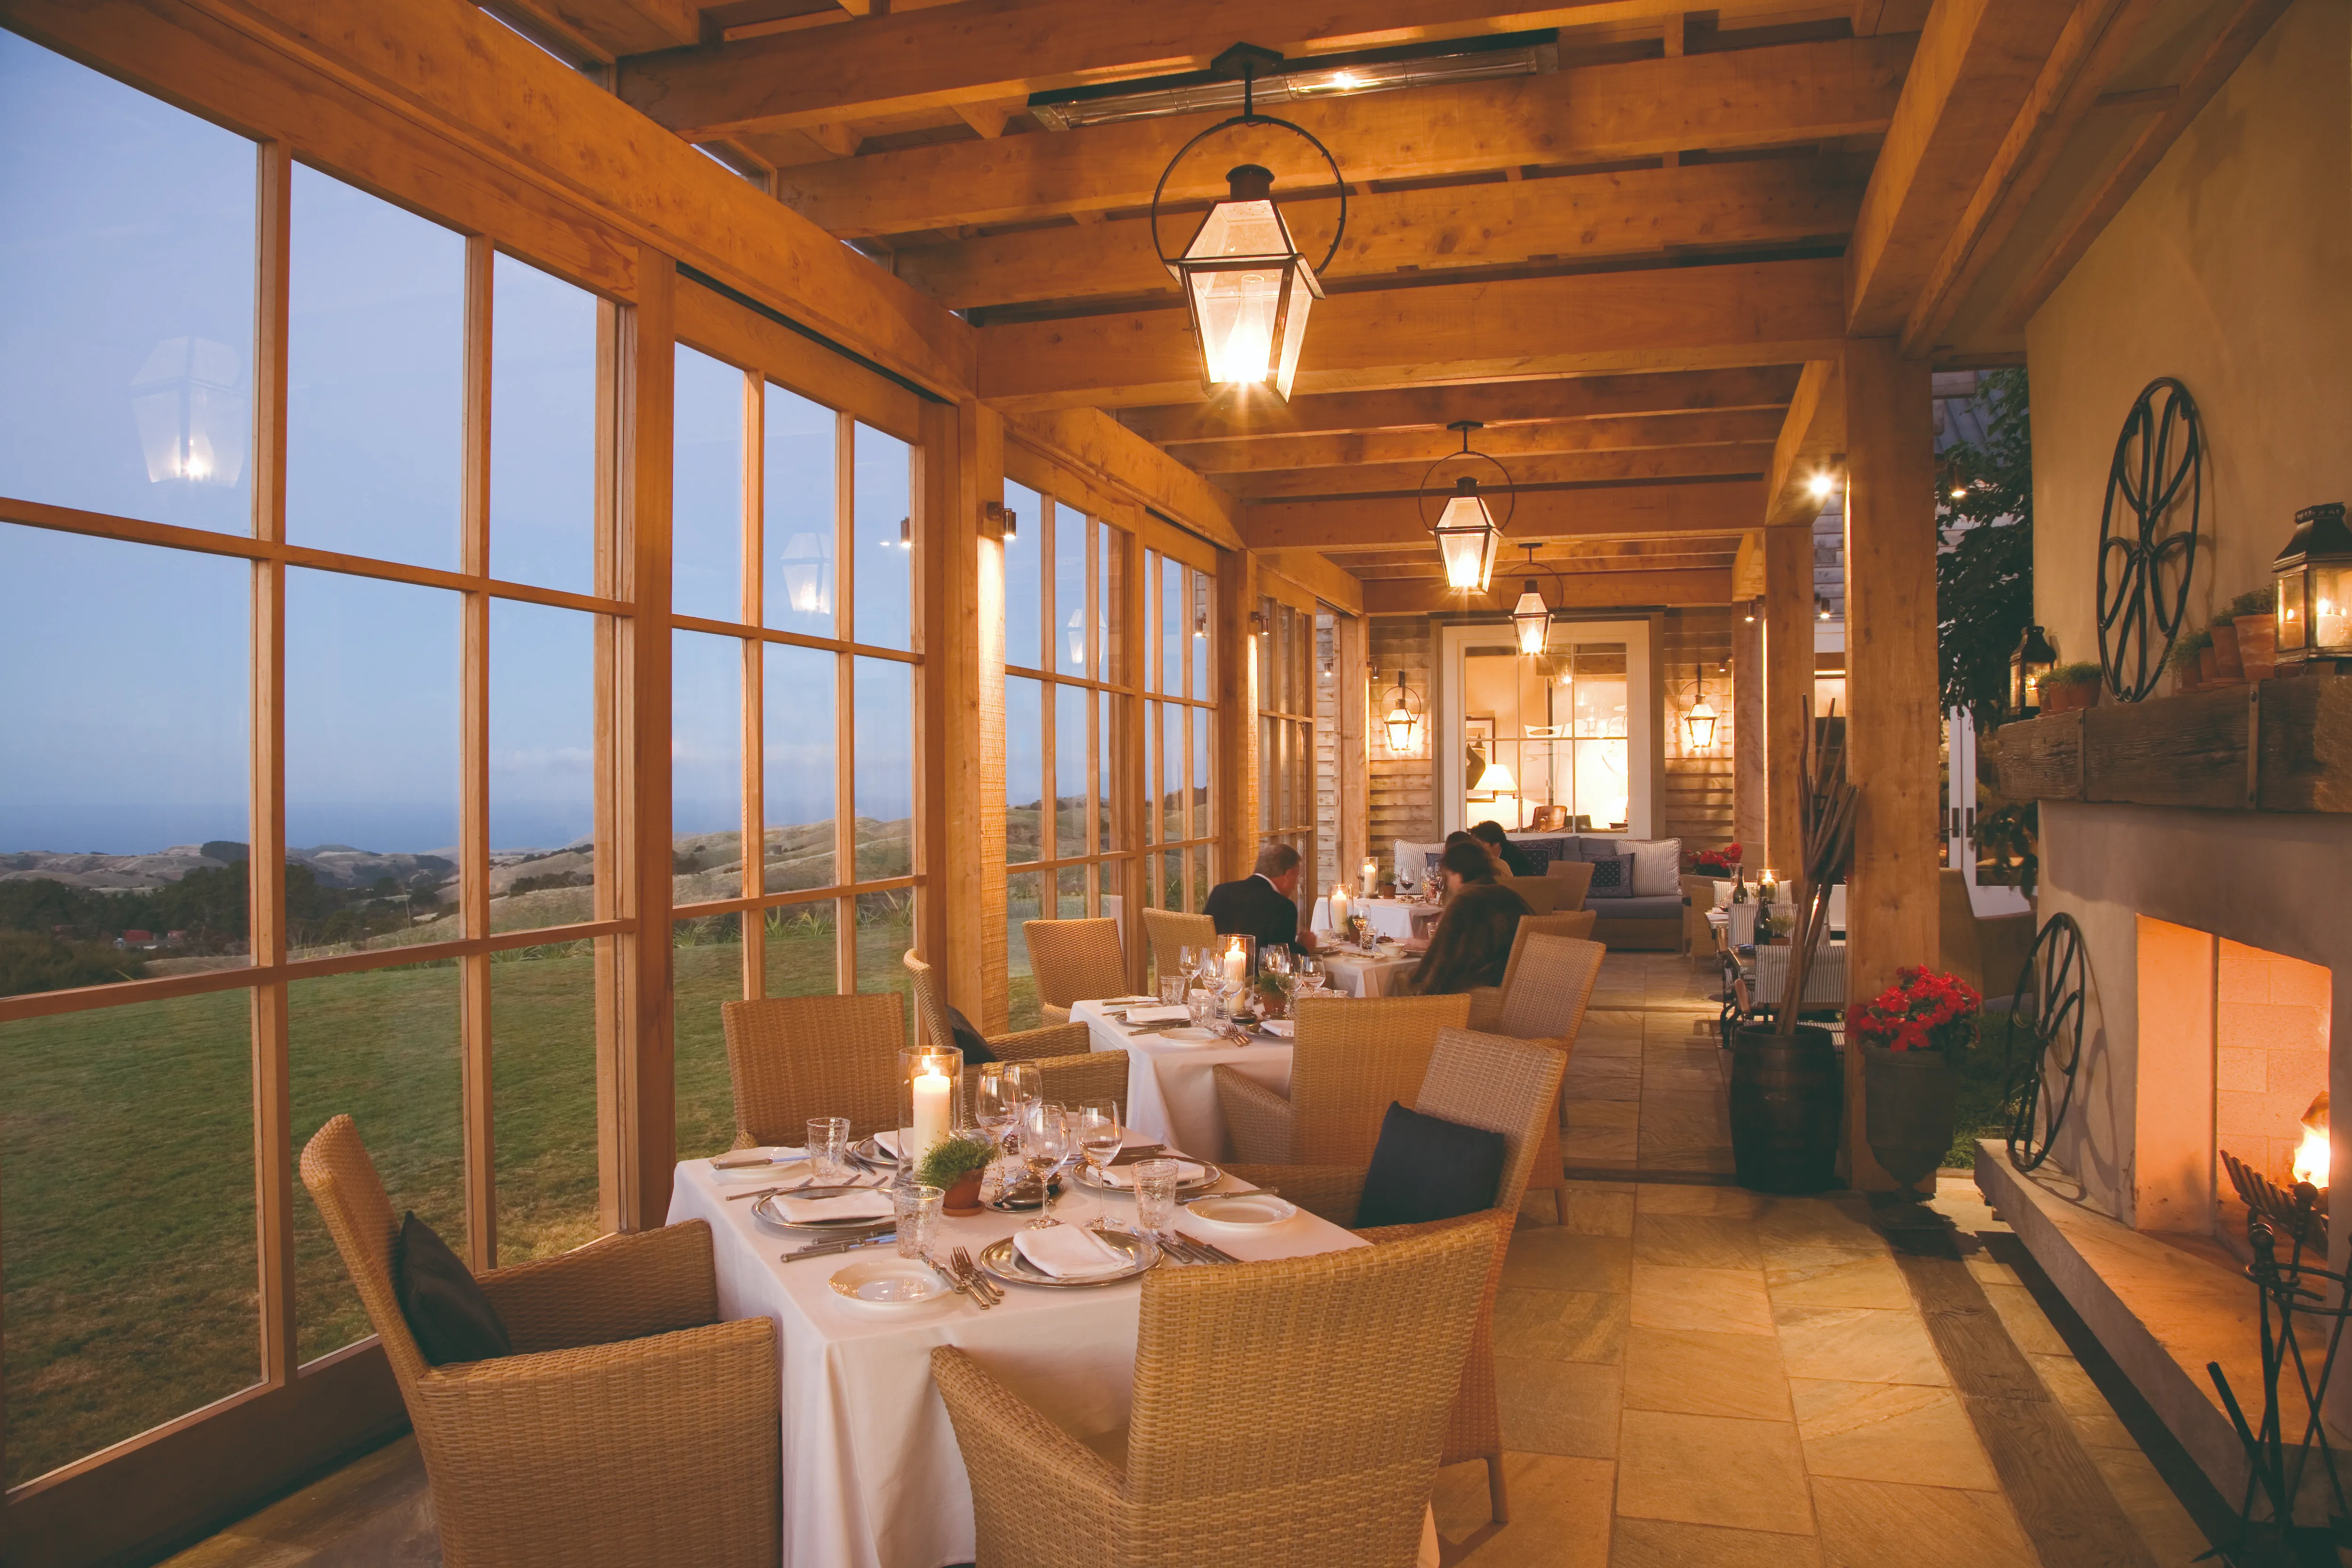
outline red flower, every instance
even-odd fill
[[[1896,984],[1868,1003],[1853,1005],[1847,1013],[1847,1030],[1850,1040],[1892,1049],[1911,1050],[1968,1047],[1973,1041],[1976,1017],[1981,1009],[1981,995],[1957,976],[1929,973],[1922,966],[1906,966],[1897,971]]]

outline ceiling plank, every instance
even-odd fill
[[[1321,552],[1304,551],[1278,551],[1259,552],[1255,557],[1258,569],[1287,579],[1330,606],[1352,615],[1362,615],[1364,585],[1360,580]]]
[[[1714,605],[1732,602],[1730,570],[1685,568],[1660,570],[1613,570],[1571,574],[1542,581],[1542,594],[1551,610],[1582,610],[1657,605]],[[1506,593],[1499,570],[1492,591],[1486,595],[1450,589],[1440,581],[1373,580],[1363,584],[1364,613],[1370,615],[1418,615],[1507,610],[1517,596],[1517,576]]]
[[[1814,494],[1811,484],[1815,475],[1826,472],[1835,476],[1842,467],[1845,444],[1845,413],[1842,363],[1835,358],[1810,362],[1805,367],[1796,395],[1789,410],[1766,478],[1766,526],[1809,525],[1823,508],[1827,496]]]
[[[1679,247],[1759,247],[1845,235],[1852,226],[1862,192],[1840,158],[1811,157],[1653,169],[1370,195],[1350,201],[1340,252],[1320,275],[1326,282],[1391,274],[1664,254]],[[952,308],[1157,295],[1177,296],[1142,219],[1086,227],[1031,229],[898,252],[898,275]],[[1302,237],[1330,233],[1336,202],[1284,203],[1285,216]],[[1172,226],[1167,243],[1179,244],[1193,220]]]
[[[1849,333],[1862,337],[1890,336],[1899,330],[1986,169],[2023,107],[2070,14],[2070,7],[2049,0],[1943,0],[1932,11],[1874,169],[1847,253]]]
[[[1764,408],[1641,416],[1611,419],[1575,419],[1504,426],[1476,432],[1473,442],[1478,451],[1496,458],[1775,441],[1783,421],[1781,408]],[[1240,473],[1398,463],[1429,464],[1460,448],[1457,434],[1423,428],[1189,444],[1176,453],[1186,465],[1206,473]]]
[[[501,4],[571,37],[584,41],[606,59],[700,43],[700,7],[690,0],[499,0]]]
[[[1570,483],[1601,483],[1692,477],[1762,476],[1773,459],[1773,447],[1767,443],[1559,454],[1515,459],[1507,468],[1513,482],[1520,486]],[[1426,461],[1253,473],[1232,477],[1228,482],[1246,500],[1286,498],[1391,495],[1417,491],[1432,466]],[[1449,486],[1454,472],[1485,470],[1491,482],[1493,470],[1477,464],[1470,469],[1448,468],[1437,475],[1439,488]]]
[[[1439,285],[1335,295],[1316,309],[1297,384],[1308,393],[1444,382],[1644,369],[1675,369],[1789,363],[1834,353],[1843,319],[1843,263],[1822,258]],[[981,395],[1006,408],[1086,405],[1099,406],[1204,400],[1198,353],[1185,311],[1163,310],[988,327],[981,330]]]
[[[1121,423],[1147,438],[1166,446],[1392,429],[1439,430],[1454,419],[1476,418],[1490,427],[1490,438],[1512,424],[1641,416],[1690,410],[1784,409],[1796,390],[1801,367],[1745,366],[1715,370],[1571,377],[1382,391],[1294,395],[1286,404],[1217,402],[1137,407],[1122,411]]]
[[[1344,154],[1341,167],[1351,181],[1433,178],[1531,165],[1554,167],[1610,163],[1699,147],[1722,151],[1817,142],[1884,132],[1892,119],[1915,39],[1903,36],[1781,46],[1563,69],[1551,75],[1344,97],[1286,106],[1286,116]],[[1190,140],[1223,117],[1206,113],[867,154],[850,167],[801,167],[779,184],[781,199],[837,236],[857,237],[1149,206],[1160,174]],[[1225,194],[1224,171],[1252,157],[1274,169],[1286,188],[1307,171],[1328,180],[1307,149],[1287,133],[1237,132],[1216,142],[1217,155],[1186,159],[1168,185],[1167,202],[1205,201]],[[851,34],[864,23],[805,37]],[[977,0],[939,13],[962,13]]]
[[[1235,522],[1240,506],[1228,493],[1096,409],[1063,408],[1007,416],[1006,437],[1088,472],[1222,548],[1239,549],[1243,543]]]
[[[1752,520],[1762,509],[1762,484],[1755,480],[1694,480],[1681,482],[1525,492],[1517,497],[1504,531],[1508,547],[1561,540],[1722,534]],[[1241,533],[1252,550],[1312,549],[1333,552],[1435,545],[1414,497],[1372,500],[1260,502],[1242,509]]]

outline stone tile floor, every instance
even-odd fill
[[[1968,1268],[2135,1533],[2085,1555],[2084,1542],[2033,1533],[2034,1510],[2009,1494],[1868,1202],[1855,1194],[1779,1199],[1733,1187],[1708,966],[1670,956],[1612,954],[1576,1053],[1565,1161],[1576,1172],[1556,1226],[1544,1195],[1532,1196],[1507,1268],[1496,1323],[1512,1522],[1491,1524],[1482,1464],[1444,1471],[1435,1500],[1446,1568],[2061,1568],[2092,1562],[2188,1568],[2207,1540],[2015,1270],[1991,1256],[2005,1232],[1965,1178],[1945,1177],[1933,1206],[1950,1225]],[[402,1440],[172,1560],[174,1568],[409,1568],[438,1562],[414,1440]]]

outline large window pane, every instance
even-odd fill
[[[460,934],[457,914],[459,595],[453,592],[297,568],[288,572],[286,778],[289,942],[296,949],[333,951],[452,939]]]
[[[0,1254],[5,1254],[5,1485],[13,1485],[254,1384],[259,1378],[248,997],[238,991],[0,1025],[0,1160],[8,1183],[0,1214]]]
[[[413,1211],[462,1258],[467,1247],[463,1195],[459,971],[455,961],[293,982],[289,987],[290,1075],[295,1150],[338,1113],[351,1114],[382,1179],[395,1215]],[[294,1206],[299,1352],[308,1362],[373,1331],[313,1202],[299,1194]]]
[[[1051,803],[1045,797],[1043,772],[1043,682],[1018,677],[1006,678],[1006,734],[1007,862],[1014,865],[1045,858],[1049,830],[1045,815]]]
[[[910,649],[912,527],[910,518],[911,447],[906,443],[860,423],[855,429],[854,559],[854,637],[862,644],[897,649]]]
[[[835,470],[837,417],[832,410],[771,384],[765,387],[763,476],[764,616],[768,627],[828,637],[835,632],[836,499]]]
[[[583,941],[499,952],[491,961],[494,1142],[498,1202],[497,1257],[501,1267],[564,1252],[601,1235],[598,1149],[594,942]]]
[[[593,592],[596,456],[597,302],[593,295],[500,253],[494,258],[491,359],[490,568],[494,577],[581,593]]]
[[[9,635],[0,645],[0,994],[104,984],[125,978],[247,963],[247,626],[250,570],[244,563],[0,523],[0,582],[13,584]],[[91,636],[91,606],[105,605],[103,634]]]
[[[1179,841],[1188,837],[1184,820],[1185,788],[1184,747],[1188,709],[1172,703],[1162,706],[1160,771],[1163,841]]]
[[[1055,685],[1052,689],[1055,693],[1056,858],[1086,856],[1088,843],[1087,815],[1090,690],[1083,687]]]
[[[835,720],[838,655],[818,650],[772,643],[764,648],[763,796],[766,828],[763,854],[763,891],[785,891],[829,886],[835,881],[836,729]]]
[[[1183,694],[1189,626],[1182,584],[1187,571],[1180,563],[1157,557],[1160,573],[1157,605],[1160,667],[1158,689],[1175,696]]]
[[[1211,809],[1212,727],[1213,710],[1205,708],[1192,709],[1194,729],[1192,764],[1192,817],[1189,831],[1190,837],[1198,839],[1213,837],[1216,830],[1214,817]]]
[[[1042,1021],[1039,999],[1023,928],[1027,921],[1054,917],[1054,910],[1044,907],[1045,873],[1030,872],[1009,877],[1007,884],[1009,1004],[1008,1027],[1016,1031],[1037,1026]]]
[[[1097,721],[1091,749],[1097,762],[1095,791],[1097,848],[1105,851],[1114,847],[1127,847],[1119,838],[1118,813],[1114,810],[1111,791],[1113,780],[1118,771],[1112,760],[1121,754],[1122,737],[1115,715],[1120,710],[1119,700],[1108,692],[1096,693]]]
[[[1043,581],[1040,541],[1044,535],[1043,499],[1037,492],[1007,479],[1004,504],[1017,518],[1017,536],[1006,542],[1003,548],[1005,621],[1004,661],[1011,666],[1037,668],[1041,655]]]
[[[1087,543],[1090,523],[1080,509],[1055,503],[1053,521],[1054,670],[1064,676],[1081,679],[1088,673],[1087,637]]]
[[[492,872],[491,930],[501,931],[563,924],[594,919],[594,617],[586,613],[495,598],[490,605],[488,804]]]
[[[854,668],[856,881],[871,881],[912,874],[912,769],[911,665],[889,659],[857,658]]]
[[[1213,640],[1208,634],[1212,620],[1211,579],[1201,574],[1188,570],[1186,577],[1191,605],[1192,663],[1191,694],[1196,700],[1213,700],[1212,654]]]
[[[730,622],[742,620],[741,585],[744,375],[740,370],[680,344],[676,354],[675,428],[672,519],[673,556],[672,608],[675,614]]]
[[[838,901],[831,899],[774,907],[765,911],[765,994],[772,997],[830,994],[838,990],[837,930]]]
[[[722,1029],[721,1004],[743,997],[741,916],[732,914],[675,921],[673,963],[677,1151],[680,1159],[706,1157],[730,1147],[733,1140],[732,1094]]]
[[[287,536],[296,543],[441,568],[457,567],[462,453],[464,241],[456,233],[299,164],[292,175],[287,474]]]
[[[256,157],[253,143],[15,36],[0,32],[0,493],[69,507],[237,533],[249,532]]]
[[[673,639],[673,900],[679,906],[741,896],[742,748],[742,642],[737,638],[678,630]]]
[[[1121,683],[1128,679],[1122,649],[1126,628],[1123,613],[1124,599],[1120,585],[1124,576],[1125,532],[1100,522],[1097,528],[1096,672],[1101,679]]]
[[[911,979],[903,963],[903,954],[915,944],[914,927],[915,891],[910,889],[859,895],[856,898],[857,990],[861,994],[889,994],[900,996],[902,1024],[910,1041],[914,1033]]]

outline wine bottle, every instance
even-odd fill
[[[1732,895],[1732,903],[1737,904],[1745,904],[1749,900],[1749,895],[1743,872],[1736,872],[1735,889]]]

